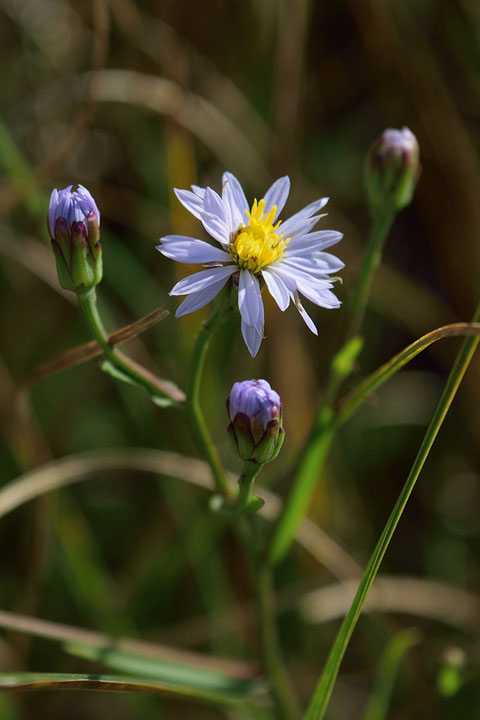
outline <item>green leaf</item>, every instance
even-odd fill
[[[174,401],[167,397],[163,397],[156,395],[150,395],[150,398],[153,403],[159,407],[164,408],[170,407],[173,405],[175,405]]]
[[[191,699],[218,705],[242,708],[250,705],[246,698],[240,694],[202,690],[178,685],[149,678],[114,675],[109,675],[66,673],[45,673],[21,672],[19,673],[0,673],[0,690],[38,690],[81,690],[111,692],[138,693],[150,693],[176,697],[180,699]]]
[[[164,660],[154,659],[114,649],[102,648],[80,643],[74,643],[65,645],[65,650],[71,654],[86,659],[99,662],[109,668],[137,676],[141,676],[155,679],[173,686],[182,686],[207,692],[224,692],[246,697],[254,688],[258,687],[258,682],[236,678],[215,668],[205,667],[172,661],[168,659]]]
[[[135,380],[129,375],[120,369],[115,365],[108,359],[103,359],[100,364],[101,370],[110,375],[116,379],[134,386],[140,387],[143,391],[143,386]]]
[[[101,361],[100,366],[102,370],[116,379],[131,385],[138,387],[148,394],[152,402],[156,405],[162,408],[170,407],[176,403],[173,400],[167,396],[155,395],[149,392],[142,383],[138,382],[131,376],[120,369],[110,360],[105,358]]]

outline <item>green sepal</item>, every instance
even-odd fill
[[[72,279],[77,289],[86,290],[95,286],[95,263],[89,249],[86,238],[80,233],[74,233],[72,229],[72,243],[71,266],[71,271]]]
[[[248,460],[252,458],[255,449],[255,445],[250,427],[250,419],[243,413],[237,413],[232,424],[238,448],[237,452],[240,458],[244,460]]]
[[[69,269],[66,264],[62,251],[56,241],[52,241],[52,246],[56,264],[57,273],[60,285],[65,289],[69,291],[75,292],[76,288],[71,278]]]
[[[280,435],[280,431],[279,422],[278,420],[272,420],[268,425],[261,442],[259,442],[254,451],[253,458],[258,464],[263,464],[272,460],[278,454],[280,447],[277,451],[277,445]]]

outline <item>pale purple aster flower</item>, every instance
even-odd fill
[[[250,208],[238,179],[229,172],[224,172],[221,196],[212,189],[192,186],[192,191],[175,189],[178,200],[200,221],[219,247],[195,238],[176,235],[162,237],[157,249],[167,257],[185,263],[202,263],[205,269],[181,280],[171,290],[170,295],[187,295],[176,311],[176,317],[190,313],[204,306],[216,296],[232,276],[238,287],[238,299],[243,337],[252,356],[257,354],[263,337],[264,327],[264,312],[260,283],[263,280],[280,309],[284,312],[292,300],[312,333],[318,334],[317,328],[301,303],[299,293],[320,307],[337,308],[341,304],[332,291],[333,283],[329,275],[338,272],[345,264],[324,250],[342,239],[342,233],[333,230],[313,231],[328,198],[322,198],[312,203],[283,222],[278,219],[288,198],[290,183],[288,176],[278,179],[270,188],[260,202],[254,201]]]

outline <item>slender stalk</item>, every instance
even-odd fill
[[[218,306],[208,320],[204,323],[195,343],[190,369],[186,405],[191,423],[202,451],[211,468],[217,491],[226,496],[231,496],[232,492],[223,467],[210,436],[201,408],[200,399],[200,383],[208,346],[214,333],[224,319],[227,311],[224,307]]]
[[[78,301],[93,334],[104,354],[113,364],[117,368],[135,383],[143,387],[151,396],[162,399],[169,397],[174,400],[183,400],[183,394],[170,383],[161,380],[152,373],[116,349],[111,343],[98,311],[95,288],[87,292],[78,294]]]
[[[263,658],[272,689],[276,710],[275,717],[279,720],[295,720],[299,718],[301,712],[297,697],[283,662],[283,656],[279,640],[276,620],[275,601],[272,572],[271,568],[256,563],[257,614]]]
[[[254,482],[257,475],[263,466],[255,462],[245,461],[241,475],[238,481],[239,488],[239,492],[236,504],[241,508],[248,506],[249,501]]]
[[[374,274],[380,264],[384,245],[394,220],[395,212],[388,206],[378,211],[373,217],[366,250],[351,303],[351,320],[347,336],[347,340],[360,332]]]
[[[464,340],[424,438],[409,475],[369,562],[355,597],[329,654],[304,720],[321,720],[324,716],[338,673],[345,652],[363,607],[364,602],[376,576],[386,551],[432,446],[480,340],[478,337],[469,337]],[[480,319],[480,303],[472,321],[477,323]]]
[[[355,359],[361,347],[357,334],[361,327],[373,276],[380,262],[384,244],[396,213],[388,206],[374,215],[366,249],[352,303],[352,313],[351,320],[343,346],[334,358],[326,384],[324,398],[305,446],[301,454],[290,492],[280,516],[275,524],[266,553],[267,563],[276,564],[282,559],[293,542],[298,525],[309,506],[317,483],[327,458],[338,427],[333,407],[343,380],[350,374]]]
[[[305,450],[301,457],[293,483],[286,502],[280,515],[274,526],[271,537],[266,553],[266,563],[273,566],[277,564],[285,555],[294,539],[298,525],[305,514],[309,505],[321,472],[329,453],[336,431],[335,416],[331,405],[323,405],[320,411]]]

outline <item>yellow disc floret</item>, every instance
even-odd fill
[[[263,198],[259,203],[255,200],[250,211],[246,211],[250,221],[247,226],[240,225],[227,249],[240,268],[249,270],[254,273],[258,273],[263,267],[277,262],[281,260],[290,238],[283,239],[284,235],[277,232],[282,221],[273,224],[277,209],[274,204],[268,214],[264,214],[265,201]]]

